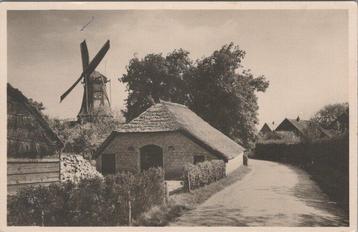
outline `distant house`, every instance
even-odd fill
[[[323,129],[319,125],[308,120],[301,120],[298,116],[297,119],[284,119],[274,131],[279,133],[282,132],[281,134],[287,133],[287,132],[295,134],[298,137],[305,140],[315,138],[313,139],[317,139],[330,138],[331,136],[328,131]]]
[[[261,129],[260,128],[259,135],[263,135],[262,136],[267,134],[272,133],[272,131],[268,124],[266,122]]]
[[[183,168],[186,163],[198,163],[206,160],[219,159],[224,160],[227,164],[227,169],[229,172],[242,164],[243,147],[233,141],[222,133],[211,126],[185,106],[179,104],[162,101],[151,107],[127,124],[125,124],[111,134],[98,149],[96,153],[96,159],[97,169],[104,174],[126,171],[137,172],[153,167],[163,167],[165,173],[166,179],[180,179],[183,173]]]
[[[40,184],[47,185],[60,180],[60,154],[63,144],[57,136],[51,129],[38,110],[30,104],[29,100],[17,89],[13,88],[10,84],[7,84],[7,190],[9,194],[15,193],[19,188],[27,186]]]

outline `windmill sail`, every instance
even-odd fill
[[[69,94],[78,83],[79,82],[80,82],[83,77],[83,72],[81,75],[76,81],[65,93],[61,95],[60,100],[61,103],[65,97]]]
[[[76,81],[65,93],[61,95],[60,100],[61,103],[62,101],[73,89],[81,80],[83,78],[86,76],[90,75],[96,68],[103,58],[109,49],[110,47],[110,43],[108,39],[107,41],[104,45],[96,55],[87,67],[82,73],[81,75]],[[82,46],[81,47],[82,49]],[[88,55],[88,52],[87,53]]]
[[[82,63],[83,71],[85,71],[89,64],[89,57],[87,45],[85,40],[81,43],[80,47],[81,49],[81,53]]]
[[[87,68],[89,64],[89,57],[87,45],[85,40],[80,44],[82,63],[83,70],[84,72]],[[85,104],[86,112],[88,112],[88,87],[87,89],[88,83],[88,76],[84,76],[84,82],[85,82],[83,98],[82,105],[84,104]],[[82,108],[84,106],[80,107]]]
[[[81,75],[71,87],[61,96],[60,101],[62,101],[75,87],[83,79],[84,89],[81,107],[77,117],[79,123],[88,122],[92,122],[96,121],[101,120],[105,117],[112,117],[110,106],[110,101],[106,89],[106,83],[109,82],[107,77],[106,77],[99,72],[95,70],[106,54],[110,48],[110,44],[109,40],[105,43],[92,60],[89,63],[89,54],[87,46],[85,39],[80,45],[81,56],[82,60],[82,71]]]

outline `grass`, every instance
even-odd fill
[[[241,180],[251,171],[250,167],[245,166],[241,166],[226,177],[216,182],[210,184],[201,188],[196,189],[189,192],[175,194],[171,196],[167,205],[154,207],[147,212],[143,213],[141,217],[137,221],[136,225],[145,226],[165,226],[188,211],[194,209],[208,199],[214,194],[222,190],[228,186],[236,182]]]

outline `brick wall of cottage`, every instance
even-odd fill
[[[127,171],[136,172],[140,171],[140,148],[144,146],[153,144],[162,148],[163,152],[163,165],[167,179],[179,179],[182,175],[184,165],[189,162],[194,163],[194,155],[204,155],[206,160],[217,159],[217,157],[210,153],[205,149],[194,142],[184,135],[179,132],[158,132],[154,133],[130,133],[117,135],[108,145],[97,158],[97,170],[102,171],[101,162],[101,156],[108,154],[115,154],[116,160],[116,172]]]

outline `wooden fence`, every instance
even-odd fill
[[[13,194],[17,192],[21,188],[26,187],[32,185],[36,185],[40,184],[46,186],[51,184],[60,180],[60,164],[59,159],[7,159],[7,186],[8,194]]]

